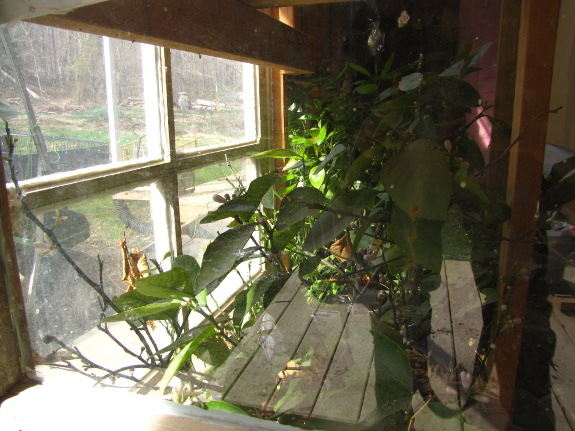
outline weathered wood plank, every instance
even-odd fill
[[[219,384],[224,388],[224,395],[225,397],[240,376],[243,371],[250,363],[260,348],[260,338],[264,335],[258,329],[262,327],[263,319],[270,319],[279,320],[283,315],[294,297],[299,294],[299,290],[301,286],[298,270],[295,270],[271,304],[267,307],[265,312],[258,318],[247,337],[236,347],[224,365],[217,369],[214,376]]]
[[[373,338],[370,332],[371,328],[371,318],[365,306],[358,304],[354,304],[347,323],[315,406],[312,412],[312,417],[347,423],[355,423],[360,419],[361,407],[369,377],[374,349]]]
[[[447,277],[447,289],[449,290],[450,304],[456,362],[458,369],[473,373],[477,349],[483,326],[482,307],[470,262],[466,261],[445,260],[445,270]]]
[[[556,348],[553,359],[554,366],[551,370],[552,390],[557,400],[557,404],[561,407],[566,419],[570,424],[575,425],[575,365],[572,352],[575,348],[574,340],[575,334],[575,320],[572,318],[563,314],[558,307],[561,299],[557,297],[549,298],[553,304],[553,312],[550,318],[551,328],[557,337]],[[562,411],[555,411],[556,417]]]
[[[441,275],[441,286],[430,294],[430,303],[432,311],[431,324],[431,333],[428,342],[428,371],[430,384],[434,392],[440,401],[447,404],[452,404],[457,403],[457,397],[455,394],[446,392],[446,387],[456,381],[456,363],[455,350],[453,340],[453,330],[451,320],[451,316],[449,290],[445,287],[448,285],[444,266]]]
[[[250,340],[242,345],[258,344],[258,348],[253,358],[243,370],[231,388],[223,396],[223,400],[239,405],[255,407],[264,407],[274,391],[278,381],[278,374],[285,369],[287,362],[291,360],[301,341],[307,331],[315,311],[315,305],[306,303],[305,287],[294,296],[283,314],[279,318],[275,318],[267,309],[263,313],[263,318],[259,327],[259,333],[257,339]]]
[[[445,391],[448,386],[456,390],[459,371],[473,372],[477,348],[483,325],[482,317],[481,304],[470,263],[466,261],[458,261],[448,260],[444,262],[441,287],[431,293],[432,319],[432,333],[429,339],[429,355],[430,383],[435,393],[442,402],[453,403],[457,401],[456,396]]]
[[[36,23],[145,43],[268,66],[300,73],[314,72],[316,60],[312,40],[306,35],[262,13],[238,0],[172,0],[143,2],[139,0],[111,0],[104,3],[83,7],[63,15],[49,15],[31,19]]]
[[[344,304],[322,304],[318,309],[313,317],[311,324],[306,334],[294,356],[301,365],[301,370],[285,370],[286,376],[282,381],[268,404],[277,413],[282,413],[290,410],[295,414],[306,416],[310,415],[336,349],[349,315],[349,307]]]

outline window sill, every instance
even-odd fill
[[[177,431],[181,430],[208,431],[282,431],[297,430],[297,428],[264,421],[248,416],[219,412],[207,411],[194,406],[187,406],[151,397],[116,391],[112,389],[80,389],[76,387],[40,385],[25,390],[18,395],[4,401],[0,407],[0,429],[5,430],[47,431],[52,430],[64,431],[68,430],[121,431],[133,430],[148,431]]]

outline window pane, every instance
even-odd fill
[[[192,150],[198,147],[213,146],[235,142],[250,141],[255,139],[254,70],[253,66],[234,61],[180,51],[172,50],[173,105],[175,113],[176,147],[178,151]]]
[[[248,187],[249,181],[255,177],[255,167],[250,160],[244,159],[231,162],[233,171],[224,163],[208,166],[179,174],[178,179],[180,196],[179,197],[180,214],[182,226],[182,232],[183,252],[192,256],[200,262],[207,245],[216,238],[217,234],[225,231],[232,220],[228,219],[206,224],[200,224],[201,219],[206,216],[208,212],[216,209],[220,204],[215,202],[212,197],[216,194],[223,196],[234,194],[239,187],[237,178],[239,178],[244,186]]]
[[[20,23],[10,29],[11,50],[0,49],[0,61],[4,73],[0,75],[0,86],[3,92],[2,100],[15,110],[16,116],[10,120],[11,131],[17,139],[14,160],[21,180],[58,172],[62,172],[120,161],[131,160],[158,153],[149,151],[146,128],[145,98],[141,45],[92,35],[25,23]],[[21,89],[26,88],[30,103],[27,104]],[[8,151],[3,141],[2,150],[4,154]],[[152,66],[144,70],[155,70]]]
[[[154,240],[150,212],[149,187],[141,187],[129,191],[94,199],[90,199],[56,210],[35,214],[47,228],[51,228],[67,254],[92,282],[98,288],[100,284],[99,258],[102,263],[102,283],[104,291],[111,298],[126,291],[128,285],[123,281],[123,265],[121,241],[124,231],[129,252],[136,250],[146,254],[148,259],[155,257]],[[74,345],[80,336],[93,329],[103,314],[115,314],[109,307],[103,308],[101,300],[90,285],[76,272],[63,255],[56,250],[49,238],[28,220],[21,217],[22,232],[15,235],[22,284],[33,347],[41,360],[58,348],[55,344],[45,344],[42,339],[46,336],[54,336],[69,345]]]

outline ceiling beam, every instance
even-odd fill
[[[288,6],[303,6],[320,4],[331,3],[337,3],[355,1],[364,1],[362,0],[241,0],[252,7],[260,9],[263,8],[279,7]]]
[[[252,7],[238,0],[156,0],[152,1],[136,0],[111,0],[107,2],[83,7],[63,15],[49,15],[36,18],[29,21],[41,24],[150,44],[273,67],[296,73],[308,73],[316,70],[316,55],[313,41],[309,36],[258,11]]]

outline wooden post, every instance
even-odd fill
[[[524,0],[522,4],[515,97],[515,111],[513,123],[513,138],[517,137],[528,127],[527,132],[511,150],[508,176],[507,201],[511,208],[511,215],[503,230],[503,237],[522,240],[504,241],[501,248],[499,288],[501,295],[510,287],[511,295],[509,303],[500,307],[498,317],[514,320],[514,326],[501,333],[497,340],[494,358],[500,386],[500,400],[506,410],[511,413],[527,302],[529,275],[532,263],[535,220],[541,187],[541,179],[546,138],[547,115],[540,115],[549,109],[550,92],[560,0],[551,0],[544,2],[537,0]],[[513,277],[514,283],[508,282]]]
[[[32,351],[28,334],[22,294],[13,238],[13,230],[5,181],[4,166],[0,161],[0,176],[1,180],[0,189],[0,333],[0,397],[2,397],[22,380],[27,369],[33,369]]]

